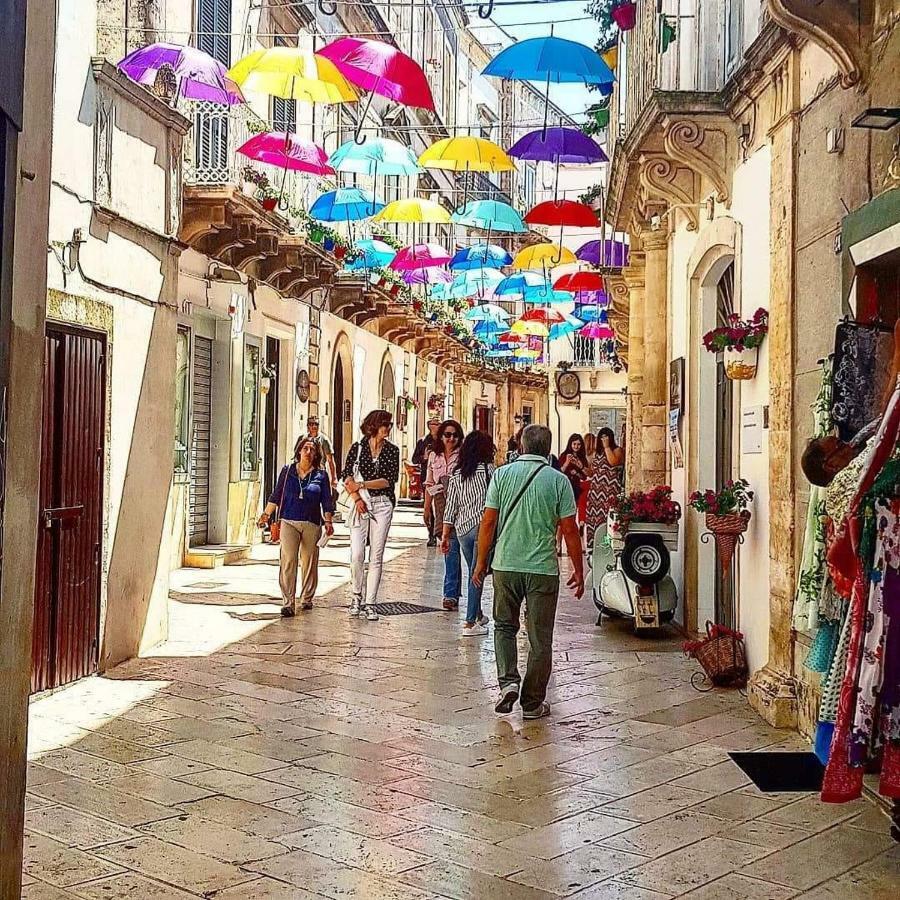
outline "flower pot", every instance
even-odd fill
[[[707,512],[705,516],[706,528],[713,534],[723,572],[727,573],[730,567],[736,547],[740,540],[742,535],[747,529],[750,518],[750,512],[745,510],[739,513],[716,514]]]
[[[732,380],[749,380],[754,378],[757,372],[758,348],[753,347],[742,350],[729,348],[724,351],[724,362],[726,376]]]
[[[275,210],[278,202],[278,198],[274,197],[265,197],[261,202],[262,207],[267,211],[271,212]]]
[[[324,249],[330,252],[334,250],[335,244],[335,240],[331,237],[324,237],[323,244]]]
[[[395,283],[389,287],[388,293],[392,297],[397,297],[400,291],[400,285]]]
[[[334,255],[338,260],[342,260],[346,256],[347,250],[346,246],[336,245],[334,248]]]
[[[252,199],[256,197],[257,191],[257,186],[253,183],[248,181],[244,181],[242,185],[242,191],[244,195]]]
[[[621,31],[630,31],[635,27],[636,23],[637,4],[631,0],[623,0],[611,10],[611,16],[618,26]]]
[[[324,232],[322,228],[318,226],[312,226],[309,231],[309,236],[310,240],[317,244],[321,243],[324,236]]]

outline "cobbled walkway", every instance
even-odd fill
[[[596,628],[592,604],[564,597],[559,607],[551,719],[524,725],[520,715],[496,718],[492,639],[458,636],[459,615],[440,612],[360,621],[347,618],[348,538],[339,534],[324,554],[321,599],[314,610],[283,622],[267,597],[278,592],[273,548],[257,548],[255,560],[220,571],[183,570],[174,575],[171,640],[151,655],[33,702],[24,895],[27,900],[125,898],[157,900],[215,897],[219,900],[426,900],[430,898],[517,900],[573,896],[587,900],[663,900],[674,897],[769,900],[900,897],[900,848],[889,839],[887,819],[869,802],[823,806],[815,795],[764,795],[728,760],[727,751],[802,746],[793,734],[764,726],[737,693],[698,694],[688,683],[695,664],[683,658],[678,638],[637,639],[623,623]],[[439,606],[442,559],[422,544],[423,532],[409,512],[400,512],[392,536],[383,598]]]

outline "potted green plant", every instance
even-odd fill
[[[755,377],[758,361],[758,349],[768,332],[768,312],[760,307],[750,319],[744,320],[734,313],[728,316],[727,324],[712,330],[704,335],[703,342],[706,350],[715,353],[725,352],[725,375],[731,380],[747,380]]]

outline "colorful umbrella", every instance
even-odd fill
[[[513,260],[513,269],[535,269],[544,270],[562,264],[575,262],[575,256],[571,251],[564,247],[546,243],[542,243],[529,246],[520,251]]]
[[[318,197],[310,209],[310,217],[322,221],[356,221],[370,217],[374,210],[384,209],[384,204],[378,202],[372,193],[355,187],[349,187],[327,192]]]
[[[532,208],[526,215],[524,221],[529,224],[538,224],[551,226],[594,227],[600,227],[600,222],[595,211],[585,204],[570,200],[546,201]]]
[[[593,291],[603,291],[605,287],[605,282],[603,278],[599,273],[586,271],[579,271],[572,273],[566,274],[556,280],[552,286],[556,289],[574,292]]]
[[[512,257],[505,249],[497,245],[477,244],[457,251],[450,261],[450,268],[456,270],[466,270],[486,267],[497,268],[508,265],[512,262]]]
[[[546,325],[539,321],[531,321],[519,319],[511,326],[510,331],[515,334],[540,337],[546,337],[550,334]]]
[[[411,285],[445,285],[451,283],[453,279],[452,274],[443,269],[434,267],[424,268],[405,269],[402,274],[404,282]]]
[[[584,323],[576,317],[571,315],[567,315],[564,322],[550,326],[549,339],[554,340],[567,336],[578,330]]]
[[[411,58],[392,45],[378,40],[353,37],[342,37],[322,48],[318,53],[331,61],[350,82],[370,92],[366,105],[359,117],[355,139],[360,142],[361,130],[373,98],[377,94],[405,105],[434,110],[434,102],[428,80],[419,65]]]
[[[498,341],[502,343],[511,344],[517,344],[526,343],[526,337],[520,334],[510,331],[506,331],[498,336]]]
[[[522,315],[520,321],[534,321],[541,322],[548,325],[561,323],[565,321],[565,316],[557,311],[544,308],[536,308],[527,311]]]
[[[359,256],[345,267],[349,269],[370,268],[380,268],[386,266],[394,259],[396,252],[391,246],[384,242],[377,240],[366,239],[355,242],[354,249]]]
[[[229,106],[241,103],[244,99],[239,88],[228,75],[225,66],[206,53],[193,47],[161,42],[157,42],[138,49],[129,54],[118,63],[118,68],[131,80],[149,87],[153,86],[160,71],[164,66],[172,69],[175,76],[178,96],[193,100],[206,101]]]
[[[528,303],[544,305],[567,303],[573,303],[575,300],[575,295],[570,292],[556,290],[546,284],[541,286],[526,288],[522,298],[524,303]]]
[[[541,355],[542,351],[538,349],[526,348],[518,348],[513,351],[513,357],[518,359],[537,360]]]
[[[511,317],[509,313],[501,307],[494,304],[487,303],[474,307],[466,312],[464,316],[471,321],[494,321],[503,322],[508,321]]]
[[[492,349],[485,352],[485,357],[493,359],[511,358],[515,356],[515,351],[508,349]]]
[[[610,339],[615,337],[615,331],[607,324],[603,324],[599,322],[591,322],[579,330],[579,335],[585,338],[602,339]]]
[[[587,241],[576,252],[577,258],[596,266],[624,267],[629,265],[629,245],[625,242],[613,239]]]
[[[530,271],[521,271],[508,276],[496,287],[495,292],[496,296],[521,297],[530,289],[549,286],[547,280],[541,273]]]
[[[510,148],[509,155],[516,158],[541,162],[551,162],[555,164],[554,198],[557,196],[560,164],[594,164],[600,162],[608,162],[608,158],[601,147],[591,138],[577,128],[553,127],[545,130],[535,130],[525,135]]]
[[[288,170],[299,171],[317,175],[334,174],[334,170],[328,165],[327,155],[323,149],[314,143],[293,133],[279,132],[266,132],[252,136],[236,151],[251,159]]]
[[[515,164],[499,146],[492,142],[483,138],[468,136],[458,136],[443,139],[432,145],[421,154],[418,161],[420,165],[426,168],[466,173],[464,191],[463,206],[468,202],[469,180],[467,172],[487,172],[492,173],[515,170]]]
[[[236,83],[249,90],[283,98],[315,103],[333,104],[357,101],[358,95],[332,62],[316,54],[307,52],[295,47],[271,47],[254,51],[234,64],[228,74]]]
[[[391,268],[400,271],[442,266],[447,264],[451,258],[448,252],[442,247],[436,244],[421,243],[400,249],[391,264]]]
[[[453,214],[452,221],[458,224],[489,231],[515,233],[521,233],[527,231],[521,217],[515,209],[507,204],[494,200],[476,200],[467,203]]]
[[[413,175],[422,171],[411,149],[398,141],[385,138],[377,137],[369,140],[364,144],[359,144],[352,140],[344,143],[333,152],[329,158],[329,162],[336,170],[376,177],[380,174],[386,176],[400,176]]]
[[[449,212],[441,205],[433,201],[417,198],[404,198],[390,203],[374,217],[378,221],[398,223],[427,223],[446,224],[452,221]]]
[[[458,298],[493,294],[494,289],[504,278],[503,273],[493,269],[488,268],[484,269],[462,271],[456,275],[449,289],[449,296]]]

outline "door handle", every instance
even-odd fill
[[[42,513],[44,521],[44,527],[50,529],[55,521],[66,522],[80,518],[84,511],[84,504],[74,506],[50,508],[45,508]]]

